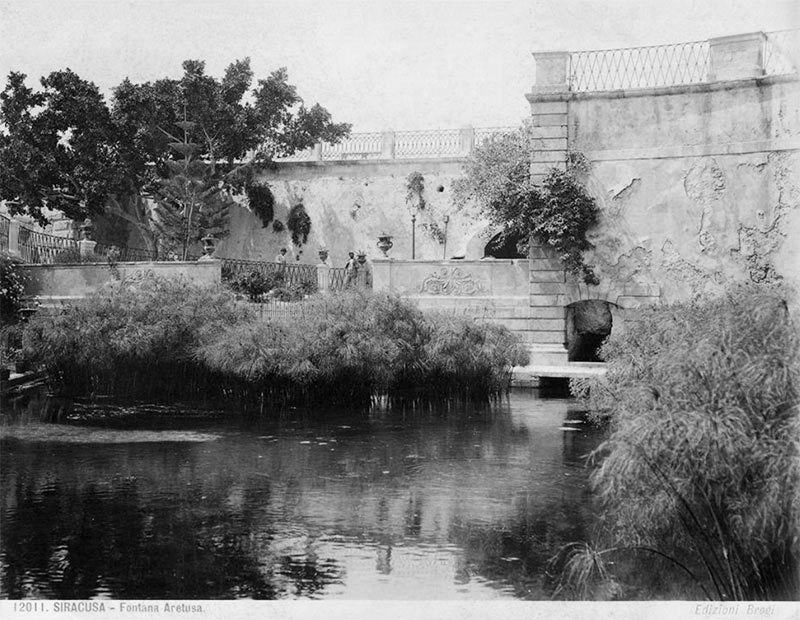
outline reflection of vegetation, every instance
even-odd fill
[[[10,492],[1,498],[2,590],[10,597],[26,596],[24,583],[36,583],[42,597],[89,598],[100,593],[119,598],[251,598],[321,597],[336,584],[358,581],[358,568],[344,576],[340,550],[378,557],[361,566],[393,579],[409,561],[449,588],[455,579],[482,588],[485,583],[526,598],[548,598],[550,585],[542,582],[545,559],[564,541],[582,538],[590,516],[585,501],[585,476],[575,463],[594,443],[579,432],[561,445],[557,429],[541,433],[510,415],[508,404],[377,412],[369,416],[316,411],[304,426],[296,416],[279,423],[261,422],[257,432],[222,433],[204,417],[202,424],[224,438],[201,443],[85,445],[4,441],[0,482]],[[135,426],[176,429],[176,415],[154,406],[150,422],[137,418]],[[324,539],[337,537],[332,549]],[[239,423],[226,420],[225,429]],[[198,420],[184,420],[192,428]]]

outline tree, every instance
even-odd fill
[[[0,97],[0,122],[5,127],[0,133],[0,198],[11,202],[9,209],[12,214],[28,214],[43,224],[47,222],[43,209],[49,208],[63,212],[67,217],[77,220],[103,212],[107,196],[126,189],[125,168],[116,147],[116,127],[97,87],[68,70],[52,73],[41,81],[42,89],[39,93],[25,87],[25,74],[12,72]]]
[[[519,239],[518,248],[521,253],[527,254],[531,240],[553,248],[568,270],[592,285],[598,282],[591,265],[586,264],[583,257],[585,251],[593,247],[587,237],[587,232],[597,221],[597,205],[578,179],[578,172],[585,164],[582,157],[577,154],[571,154],[566,172],[552,169],[539,186],[535,184],[530,174],[531,148],[531,133],[527,125],[514,132],[493,135],[476,147],[464,167],[464,176],[454,183],[454,202],[461,208],[470,200],[475,200],[487,218],[502,229],[500,244],[507,239]]]
[[[157,230],[153,225],[154,209],[149,199],[171,200],[163,182],[175,173],[170,163],[183,158],[172,146],[174,126],[188,119],[193,123],[186,139],[197,145],[195,159],[210,165],[209,185],[216,181],[227,194],[240,194],[252,183],[256,173],[279,157],[289,155],[321,141],[335,143],[349,134],[350,125],[332,122],[329,112],[317,104],[307,108],[281,68],[253,86],[253,75],[248,58],[231,63],[221,79],[206,75],[204,61],[185,60],[183,77],[136,84],[126,78],[115,90],[109,107],[96,87],[67,69],[42,79],[39,93],[27,87],[23,73],[11,73],[0,101],[0,198],[11,202],[11,213],[26,213],[45,224],[45,207],[59,210],[74,220],[101,213],[117,214],[138,228],[150,247],[155,249]]]
[[[184,138],[180,142],[176,137],[170,145],[182,158],[177,160],[168,160],[166,164],[170,171],[170,176],[159,180],[159,186],[155,192],[157,203],[153,210],[153,227],[160,241],[160,253],[174,252],[186,260],[191,246],[201,240],[203,236],[211,234],[218,238],[228,234],[227,222],[232,199],[216,176],[216,167],[213,161],[209,163],[197,159],[198,145],[189,141],[188,136],[195,127],[195,123],[184,121],[177,125],[184,131]]]

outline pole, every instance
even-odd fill
[[[446,260],[446,252],[447,238],[447,234],[449,219],[449,214],[444,217],[445,230],[444,230],[443,253],[443,260]]]
[[[412,215],[412,260],[416,259],[415,258],[415,231],[416,213],[415,213],[413,214]]]

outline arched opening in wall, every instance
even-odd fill
[[[612,303],[600,300],[584,300],[570,304],[566,308],[566,338],[569,361],[580,361],[593,362],[602,361],[598,355],[598,351],[603,342],[611,332],[612,326]]]
[[[489,241],[484,248],[484,257],[491,257],[500,259],[519,258],[527,258],[524,254],[520,253],[518,249],[518,244],[523,238],[518,235],[507,235],[503,231],[493,236]]]

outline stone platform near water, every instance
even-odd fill
[[[549,365],[536,364],[520,367],[516,367],[512,370],[511,387],[539,387],[541,378],[561,378],[565,379],[602,377],[606,372],[606,364],[602,362],[565,362],[565,363]]]

